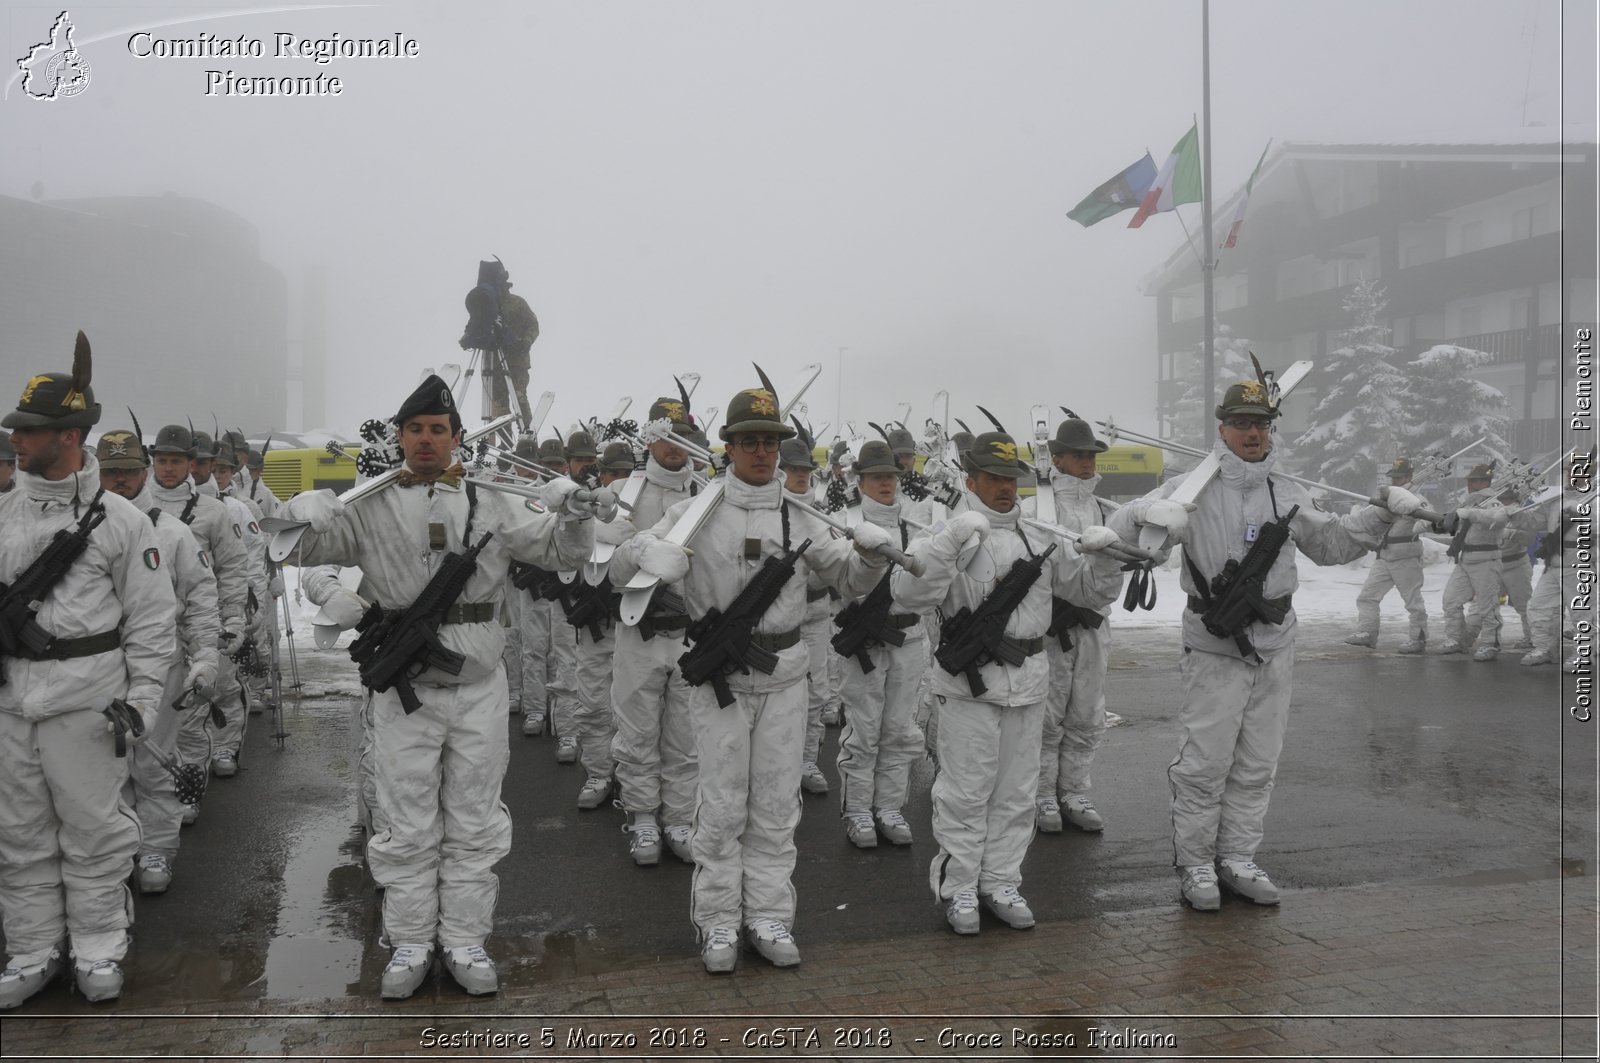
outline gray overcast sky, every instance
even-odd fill
[[[1154,390],[1154,305],[1137,284],[1183,237],[1171,214],[1129,232],[1125,214],[1086,231],[1063,214],[1148,147],[1158,164],[1201,106],[1199,0],[1096,2],[977,0],[533,2],[391,3],[237,16],[156,28],[167,21],[223,10],[122,2],[70,7],[94,83],[81,97],[44,106],[12,94],[0,107],[0,193],[22,196],[40,179],[47,199],[170,192],[213,200],[257,224],[266,256],[297,290],[304,265],[324,263],[329,285],[329,417],[337,426],[391,413],[422,365],[461,359],[462,300],[480,258],[499,253],[542,322],[532,390],[555,389],[562,424],[633,394],[636,414],[682,370],[705,375],[696,405],[724,404],[760,360],[782,390],[807,360],[827,366],[810,399],[813,422],[833,421],[842,345],[848,419],[887,418],[903,400],[919,424],[937,387],[953,392],[952,413],[969,420],[981,402],[1021,429],[1028,403],[1043,400],[1148,425]],[[1378,0],[1313,4],[1280,0],[1214,0],[1211,25],[1215,184],[1223,196],[1244,180],[1268,138],[1402,136],[1515,127],[1528,119],[1594,130],[1595,5],[1557,0]],[[327,65],[270,57],[273,32],[370,38],[400,31],[420,41],[418,59],[337,59]],[[147,28],[163,37],[242,33],[267,39],[268,59],[133,59],[121,32]],[[219,66],[248,76],[335,73],[346,86],[340,98],[206,98],[204,70]],[[10,58],[46,31],[61,6],[8,3],[2,25]],[[1561,91],[1562,17],[1569,86]]]

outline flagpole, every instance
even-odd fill
[[[1202,210],[1204,255],[1202,260],[1204,325],[1204,370],[1202,400],[1200,416],[1202,446],[1209,448],[1210,439],[1203,427],[1206,423],[1206,408],[1214,401],[1216,393],[1214,346],[1215,327],[1214,282],[1215,249],[1213,238],[1211,150],[1211,126],[1209,74],[1209,0],[1202,0],[1202,75],[1203,79],[1202,102],[1203,126],[1202,151]]]

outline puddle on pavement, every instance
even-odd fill
[[[283,871],[282,902],[265,960],[265,994],[274,999],[300,999],[344,996],[361,977],[363,913],[379,904],[361,864],[359,835],[353,834],[348,810],[340,807],[306,825]]]
[[[1533,866],[1489,870],[1425,880],[1425,884],[1436,885],[1471,886],[1519,884],[1556,878],[1575,877],[1585,877],[1587,873],[1586,861],[1570,858],[1557,861],[1549,861]]]

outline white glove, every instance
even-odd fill
[[[300,493],[286,504],[286,508],[293,520],[307,522],[314,533],[322,534],[333,529],[344,512],[344,503],[330,490],[318,490]]]
[[[942,533],[958,550],[975,537],[980,541],[987,537],[990,529],[989,521],[983,514],[970,510],[954,516],[946,525]]]
[[[575,501],[573,497],[582,494],[586,499],[591,493],[572,480],[563,478],[552,479],[543,489],[545,505],[548,511],[560,514],[564,518],[582,518],[592,516],[592,512],[584,510],[582,501]]]
[[[591,495],[591,503],[595,517],[602,522],[611,522],[619,510],[617,493],[608,487],[602,487],[594,490]]]
[[[856,550],[865,556],[869,556],[875,559],[881,559],[882,555],[878,552],[882,547],[894,544],[894,538],[886,530],[871,523],[863,523],[852,530],[853,541]]]
[[[658,539],[651,539],[641,550],[639,560],[639,568],[663,582],[670,583],[679,581],[688,573],[690,565],[688,554],[678,545]]]
[[[272,597],[277,598],[281,598],[285,592],[285,585],[283,580],[281,574],[275,574],[270,579],[268,583],[268,590]]]
[[[369,608],[369,603],[350,590],[340,586],[322,605],[322,611],[325,617],[344,630],[353,629]]]
[[[1397,517],[1408,517],[1426,505],[1425,501],[1412,492],[1395,484],[1383,488],[1380,493],[1386,509]]]
[[[1085,528],[1081,534],[1077,547],[1080,552],[1087,553],[1097,553],[1121,542],[1120,537],[1113,531],[1106,527],[1097,525]]]
[[[1503,521],[1508,513],[1505,507],[1497,505],[1462,508],[1456,511],[1461,520],[1470,520],[1480,523],[1497,523]]]
[[[1148,525],[1157,525],[1166,529],[1172,542],[1182,542],[1187,526],[1188,514],[1197,507],[1192,503],[1180,503],[1165,499],[1150,501],[1138,523]]]
[[[197,689],[203,697],[209,698],[213,692],[213,688],[216,678],[217,666],[208,662],[198,661],[190,664],[184,680],[184,690]]]

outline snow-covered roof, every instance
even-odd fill
[[[1400,136],[1376,135],[1371,131],[1353,131],[1275,143],[1262,163],[1259,182],[1265,186],[1274,172],[1289,161],[1332,161],[1352,159],[1383,161],[1481,162],[1577,162],[1594,157],[1597,141],[1596,130],[1588,128],[1531,126],[1522,128],[1462,130]],[[1195,257],[1188,240],[1177,243],[1167,257],[1140,281],[1141,292],[1152,294],[1167,283],[1190,271]],[[1214,237],[1219,241],[1224,237],[1236,205],[1245,188],[1242,182],[1224,198],[1213,201]]]

